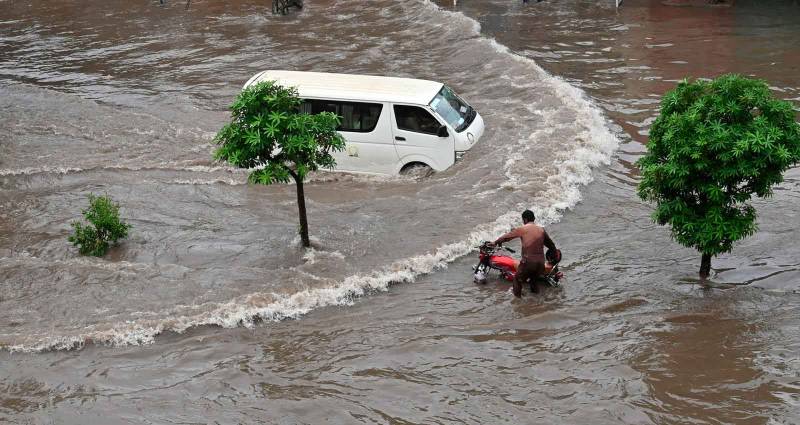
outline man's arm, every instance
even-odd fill
[[[556,246],[545,230],[544,233],[544,244],[546,247],[555,251],[556,250]]]
[[[520,228],[516,228],[507,233],[502,236],[500,236],[493,244],[498,245],[521,236]]]

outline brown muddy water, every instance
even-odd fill
[[[0,8],[0,422],[61,424],[184,423],[341,423],[800,424],[800,250],[797,246],[800,169],[791,169],[771,200],[758,200],[760,232],[714,262],[713,286],[697,285],[698,254],[671,243],[668,232],[648,221],[649,207],[636,200],[634,162],[641,152],[661,94],[686,75],[712,77],[729,70],[768,79],[778,95],[800,105],[800,6],[795,2],[738,2],[734,8],[670,8],[655,1],[627,0],[618,12],[609,1],[570,0],[523,4],[512,1],[393,1],[309,1],[302,12],[274,18],[260,2],[195,0],[186,11],[183,2],[4,2]],[[255,187],[245,185],[245,174],[210,162],[211,137],[226,119],[225,107],[249,76],[267,67],[421,77],[448,82],[487,119],[485,138],[454,168],[422,180],[318,174],[307,187],[314,251],[298,248],[293,186]],[[565,254],[565,289],[515,300],[502,281],[480,286],[471,283],[472,247],[517,223],[519,210],[533,207]],[[102,259],[79,258],[65,237],[91,192],[111,194],[134,227],[131,238]]]

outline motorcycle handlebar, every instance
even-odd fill
[[[477,248],[482,248],[482,247],[487,245],[492,246],[497,249],[504,249],[512,253],[516,253],[516,251],[515,250],[501,245],[495,245],[490,243],[492,242],[484,242],[484,244],[480,246],[476,247]]]

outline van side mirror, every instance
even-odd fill
[[[446,126],[442,125],[438,128],[437,135],[439,137],[448,137],[449,135],[448,131]]]

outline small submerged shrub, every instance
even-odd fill
[[[80,254],[100,257],[106,253],[111,243],[116,244],[118,240],[126,238],[132,226],[120,220],[119,215],[119,205],[113,202],[109,196],[96,196],[91,193],[88,197],[90,203],[89,208],[82,210],[82,214],[88,223],[84,224],[77,221],[70,223],[75,232],[67,238],[71,243],[79,248]]]

